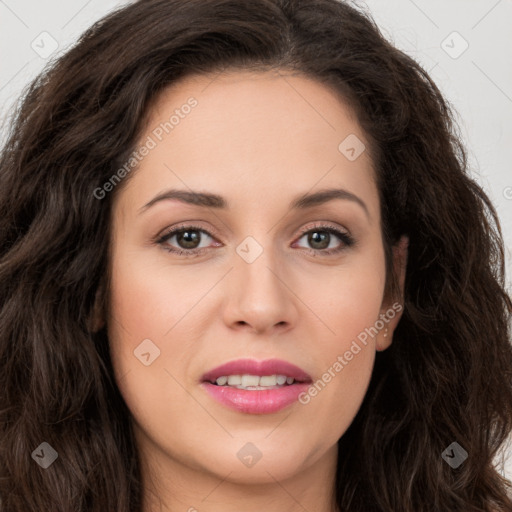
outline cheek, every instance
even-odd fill
[[[186,313],[187,300],[182,297],[192,295],[197,301],[198,293],[186,288],[186,282],[180,283],[179,268],[175,272],[177,279],[172,280],[172,289],[167,285],[168,279],[162,279],[162,268],[156,269],[132,252],[120,253],[114,257],[110,298],[110,316],[108,324],[108,333],[112,363],[118,387],[136,423],[146,431],[161,432],[178,436],[179,431],[171,412],[179,411],[186,415],[192,415],[194,403],[172,376],[182,383],[181,364],[186,370],[186,360],[191,352],[192,341],[180,331],[182,324],[173,327]],[[181,343],[173,343],[173,338],[179,339]]]
[[[363,252],[360,257],[351,259],[347,265],[341,265],[331,272],[328,277],[316,281],[317,288],[310,287],[313,280],[308,278],[309,292],[304,288],[301,296],[308,305],[313,304],[311,309],[317,313],[320,321],[311,333],[317,347],[311,354],[316,360],[314,365],[322,371],[301,401],[318,426],[326,435],[324,440],[327,444],[339,438],[349,426],[358,411],[366,393],[371,377],[375,357],[376,323],[379,319],[385,283],[385,267],[383,251]]]
[[[302,283],[300,295],[324,324],[326,334],[331,334],[326,338],[332,340],[328,343],[329,351],[347,349],[351,341],[367,328],[371,327],[378,320],[383,298],[385,283],[385,264],[383,248],[376,241],[372,246],[348,256],[339,266],[334,266],[327,272],[323,269],[316,269],[314,274],[303,274],[297,278]]]
[[[353,288],[348,285],[344,292],[333,304],[329,314],[325,318],[333,333],[321,329],[323,334],[317,337],[318,342],[316,350],[313,354],[316,359],[316,366],[321,373],[316,375],[312,384],[306,392],[299,400],[304,407],[306,416],[311,419],[322,436],[318,441],[318,450],[322,451],[337,441],[347,430],[357,413],[364,399],[372,374],[375,356],[375,340],[368,333],[368,329],[372,327],[378,318],[380,301],[379,289],[375,287],[363,287]],[[354,297],[356,291],[360,294]]]
[[[127,252],[123,254],[120,249],[118,258],[114,255],[114,266],[112,274],[111,292],[112,340],[114,344],[118,337],[136,344],[132,347],[127,347],[127,343],[123,341],[124,346],[132,350],[142,341],[147,338],[164,342],[170,338],[172,329],[176,332],[182,327],[178,323],[194,306],[205,292],[205,285],[190,272],[179,266],[163,266],[159,258],[155,263],[154,259],[145,257],[143,252]]]
[[[119,388],[134,415],[140,420],[149,411],[162,411],[162,395],[173,396],[172,402],[177,408],[183,394],[180,387],[169,374],[175,375],[180,382],[184,382],[190,360],[197,354],[196,339],[207,319],[199,318],[196,314],[200,309],[199,301],[211,285],[211,274],[202,281],[193,273],[178,265],[171,266],[163,265],[161,258],[148,258],[144,251],[136,251],[120,246],[114,250],[110,297],[110,317],[108,323],[108,330],[111,358]]]

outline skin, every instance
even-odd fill
[[[356,415],[368,387],[377,350],[387,350],[401,313],[389,321],[387,336],[381,331],[367,343],[306,406],[297,402],[278,413],[257,415],[232,411],[214,400],[198,385],[203,373],[223,363],[243,357],[284,359],[307,371],[315,383],[349,348],[360,333],[372,325],[397,300],[384,302],[385,268],[378,193],[368,150],[351,162],[337,148],[349,134],[354,134],[368,147],[364,134],[348,106],[329,88],[304,76],[281,72],[230,71],[217,76],[191,76],[167,89],[152,106],[141,143],[192,96],[199,102],[140,162],[139,167],[116,194],[112,213],[111,282],[108,313],[96,319],[97,324],[107,323],[116,380],[133,417],[137,443],[142,457],[145,492],[144,511],[257,512],[335,511],[332,495],[337,459],[337,443]],[[170,188],[214,193],[224,197],[231,207],[225,210],[188,204],[175,200],[162,200],[141,211],[155,196]],[[343,188],[365,203],[367,212],[355,201],[340,198],[303,210],[292,210],[289,206],[294,197],[326,188]],[[312,241],[301,230],[326,233],[314,225],[319,221],[349,234],[358,242],[349,248],[334,234],[324,243]],[[191,222],[208,232],[194,231],[196,246],[176,235],[158,244],[154,239],[168,228]],[[147,367],[133,353],[144,339],[151,339],[161,354]],[[235,251],[251,235],[264,252],[250,264]],[[263,457],[251,467],[242,464],[236,453],[249,442],[255,445]],[[394,262],[403,288],[407,245],[403,240],[394,253]],[[165,250],[208,247],[202,255],[187,258]],[[326,249],[344,247],[341,252],[327,256]]]

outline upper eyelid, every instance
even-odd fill
[[[212,237],[214,236],[217,237],[216,231],[202,227],[196,226],[192,224],[186,224],[180,225],[162,230],[155,238],[156,241],[160,240],[174,236],[181,231],[192,230],[199,231]]]

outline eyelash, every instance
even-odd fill
[[[198,249],[182,249],[170,248],[166,246],[166,242],[175,235],[181,232],[190,231],[199,231],[213,238],[211,234],[200,226],[188,224],[183,224],[172,229],[157,236],[153,242],[162,246],[163,249],[178,256],[195,257],[202,255],[206,251],[211,248],[205,247]],[[342,245],[337,248],[325,250],[326,249],[313,249],[301,248],[315,256],[319,254],[327,256],[332,256],[337,254],[356,244],[356,240],[352,236],[347,233],[329,225],[319,224],[312,227],[302,230],[298,239],[299,240],[305,235],[311,232],[325,232],[336,235],[342,241]]]

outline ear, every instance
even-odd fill
[[[96,292],[92,315],[89,321],[89,330],[94,333],[98,332],[105,326],[104,305],[104,291],[105,293],[104,281],[102,280]]]
[[[404,308],[404,288],[407,263],[409,240],[407,236],[403,235],[400,239],[397,244],[392,247],[393,255],[393,271],[398,278],[398,288],[399,297],[394,297],[390,300],[383,301],[380,314],[380,318],[382,318],[385,325],[378,333],[376,341],[376,350],[381,351],[386,350],[391,345],[392,341],[393,333],[401,318]]]

